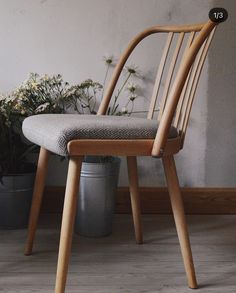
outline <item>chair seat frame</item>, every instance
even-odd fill
[[[68,143],[68,151],[70,156],[96,155],[122,156],[152,156],[152,151],[155,139],[123,139],[125,140],[117,139],[82,139],[79,140],[73,140]],[[159,157],[178,153],[182,147],[181,142],[181,137],[179,136],[176,138],[168,139],[163,153]]]

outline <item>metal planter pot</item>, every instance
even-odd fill
[[[120,164],[121,159],[114,157],[108,162],[102,163],[98,157],[87,157],[82,166],[77,211],[75,226],[75,232],[86,237],[100,237],[108,235],[112,233],[112,221],[115,204],[115,198],[117,189]]]
[[[2,182],[0,182],[0,229],[17,229],[26,228],[28,223],[28,219],[30,210],[35,173],[25,173],[27,174],[4,176],[2,178]]]

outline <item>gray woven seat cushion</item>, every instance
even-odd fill
[[[63,156],[67,155],[67,145],[69,141],[76,139],[151,139],[155,138],[158,126],[156,121],[142,118],[118,116],[103,116],[89,115],[67,114],[41,114],[26,118],[23,123],[23,133],[28,140],[52,152]],[[173,126],[170,131],[169,138],[174,138],[179,134]]]

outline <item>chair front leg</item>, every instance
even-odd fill
[[[69,162],[69,166],[67,180],[65,196],[63,212],[61,231],[60,240],[58,260],[56,280],[55,293],[64,293],[65,289],[70,254],[73,232],[74,222],[76,213],[77,199],[80,178],[80,174],[83,157],[72,157]]]
[[[131,202],[132,210],[134,225],[136,240],[137,244],[142,244],[143,242],[142,226],[141,217],[141,211],[140,198],[138,182],[137,161],[135,156],[128,156],[127,159],[128,173],[129,179],[129,183]]]
[[[41,147],[40,150],[37,168],[36,176],[34,185],[34,189],[32,201],[30,214],[28,228],[28,234],[26,243],[25,248],[25,255],[31,255],[32,253],[33,244],[39,216],[42,201],[45,184],[46,177],[48,166],[48,164],[50,153],[49,151]]]
[[[173,156],[165,156],[162,158],[167,182],[172,208],[176,226],[178,236],[184,263],[185,269],[187,276],[188,280],[188,284],[190,288],[195,289],[197,288],[197,283],[195,273],[190,243],[187,227],[186,220],[181,192],[178,179],[174,158]]]

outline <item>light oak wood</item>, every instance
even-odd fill
[[[186,91],[188,87],[189,80],[191,75],[192,68],[191,68],[187,78],[183,89],[178,103],[175,115],[175,117],[173,125],[176,127],[178,126],[180,117],[181,115],[183,104],[186,99],[185,97],[186,95]],[[189,36],[187,44],[184,51],[183,56],[182,63],[188,51],[189,47],[190,47],[195,36],[196,32],[191,32]]]
[[[182,135],[185,120],[187,116],[188,110],[189,112],[190,97],[194,81],[195,81],[196,74],[199,66],[199,62],[201,58],[205,44],[205,42],[202,47],[201,47],[197,56],[193,64],[188,76],[188,84],[186,85],[185,94],[180,116],[179,122],[176,126],[179,130]]]
[[[139,155],[146,155],[156,157],[162,157],[170,195],[173,212],[175,220],[182,253],[189,286],[191,288],[197,288],[196,280],[190,245],[185,218],[182,199],[177,176],[173,155],[179,151],[183,146],[183,142],[181,135],[175,139],[168,139],[169,131],[175,115],[179,100],[183,94],[181,104],[185,102],[187,86],[192,74],[195,70],[191,70],[199,51],[204,51],[204,46],[202,46],[216,26],[216,24],[209,20],[206,24],[200,25],[191,29],[182,28],[182,30],[177,30],[179,34],[178,41],[171,60],[164,88],[162,100],[158,117],[159,126],[154,140],[75,140],[68,143],[68,151],[70,155],[123,155],[128,156],[128,162],[131,196],[133,217],[135,225],[136,239],[139,239],[141,233],[139,228],[140,222],[140,212],[139,201],[137,207],[137,196],[138,192],[137,179],[137,175],[132,179],[130,169],[138,169],[134,158]],[[145,38],[151,34],[164,31],[169,33],[164,51],[157,74],[150,106],[147,119],[152,119],[154,111],[162,77],[168,54],[173,37],[177,27],[173,27],[169,30],[166,28],[153,27],[141,33],[131,42],[118,63],[115,69],[110,83],[98,111],[98,115],[105,115],[113,92],[121,72],[128,58],[136,46]],[[171,88],[171,82],[184,38],[186,32],[191,32],[190,37],[174,81]],[[184,114],[180,105],[178,116],[185,117],[185,113],[190,112],[187,101]],[[190,86],[195,82],[194,78],[190,81]],[[200,62],[201,57],[198,58],[196,68]],[[196,38],[194,39],[195,33],[200,31]]]
[[[171,82],[176,64],[179,54],[183,41],[185,34],[183,32],[179,34],[178,40],[173,55],[169,68],[166,79],[162,97],[161,102],[160,110],[158,114],[158,120],[159,122],[164,111],[168,95],[170,87]]]
[[[45,181],[47,172],[48,164],[50,153],[45,149],[41,147],[38,162],[36,176],[34,185],[34,189],[32,201],[30,214],[28,228],[28,234],[26,243],[25,248],[25,255],[31,255],[32,253],[33,244],[39,216],[42,201],[45,184]]]
[[[69,163],[68,175],[67,180],[65,196],[63,214],[61,230],[59,250],[57,270],[56,280],[55,293],[64,293],[65,289],[68,268],[72,239],[74,223],[76,212],[77,198],[79,187],[80,174],[83,157],[71,157]]]
[[[152,156],[152,149],[154,140],[150,139],[120,140],[114,139],[110,140],[106,139],[100,140],[102,139],[82,139],[78,140],[73,140],[68,143],[68,151],[70,155],[78,156],[79,155],[105,155],[128,156]],[[181,148],[181,141],[180,136],[176,138],[170,139],[167,142],[164,152],[165,155],[178,153]]]
[[[113,92],[121,72],[128,58],[134,49],[143,39],[152,34],[160,32],[170,32],[174,33],[177,32],[181,34],[171,64],[168,76],[167,85],[165,92],[168,94],[170,82],[181,45],[184,37],[184,33],[189,32],[196,32],[200,31],[198,35],[194,40],[184,56],[184,58],[178,71],[167,101],[166,101],[166,93],[164,96],[164,102],[162,102],[163,107],[161,115],[159,115],[160,123],[153,146],[152,153],[153,157],[160,157],[163,155],[165,146],[168,138],[168,134],[180,97],[191,67],[200,48],[211,32],[216,26],[217,24],[209,20],[207,23],[195,26],[169,27],[153,27],[144,31],[131,41],[117,65],[114,71],[112,78],[98,111],[98,115],[105,115]],[[161,61],[165,64],[165,57],[171,43],[171,39],[170,37],[164,50],[164,56]],[[159,86],[159,79],[162,76],[163,69],[161,65],[162,70],[158,71],[155,88],[158,90]],[[156,102],[152,99],[149,111],[148,118],[152,116]]]
[[[127,159],[128,172],[130,189],[130,194],[133,218],[135,231],[136,241],[138,244],[142,244],[143,242],[142,224],[141,219],[141,212],[140,199],[138,181],[137,161],[136,157],[132,156],[128,156]]]
[[[156,26],[149,28],[145,30],[139,34],[131,41],[121,57],[115,69],[110,82],[106,91],[103,99],[101,103],[98,111],[98,115],[102,115],[106,114],[107,109],[114,90],[122,70],[127,60],[137,45],[145,38],[153,34],[163,32],[170,33],[168,32],[179,33],[186,32],[199,31],[202,29],[205,24],[205,23],[201,24],[190,25],[174,26]],[[216,25],[215,22],[214,25]]]
[[[165,145],[167,141],[168,137],[169,130],[171,126],[179,99],[187,77],[190,69],[200,48],[211,32],[217,24],[209,20],[203,27],[193,42],[186,55],[183,62],[181,67],[179,69],[172,87],[169,96],[165,109],[161,118],[160,123],[154,143],[152,153],[153,156],[160,156],[164,151]]]
[[[70,159],[63,214],[57,272],[55,293],[63,293],[65,288],[76,207],[76,202],[82,157],[85,155],[122,155],[127,157],[130,185],[130,190],[136,238],[138,243],[142,243],[142,232],[140,214],[140,208],[136,156],[145,156],[162,157],[170,195],[172,207],[184,262],[190,288],[197,288],[195,275],[183,206],[173,155],[179,152],[183,146],[183,134],[188,121],[192,103],[195,93],[198,81],[208,48],[208,41],[210,33],[215,29],[216,23],[209,20],[207,23],[193,25],[175,26],[154,26],[140,33],[131,41],[117,65],[99,108],[98,115],[105,115],[114,90],[121,72],[127,60],[134,49],[143,39],[153,34],[160,33],[168,33],[167,41],[157,74],[148,115],[148,119],[152,118],[159,93],[160,86],[167,61],[168,55],[171,47],[174,34],[179,34],[177,44],[173,54],[167,74],[159,117],[159,125],[155,139],[120,140],[86,139],[71,140],[67,146]],[[174,139],[168,139],[169,131],[177,109],[177,116],[176,121],[183,119],[183,130],[178,127],[179,131],[179,136]],[[191,34],[184,54],[182,60],[178,60],[181,47],[184,42],[184,38],[187,33]],[[42,184],[37,193],[42,196],[41,188]],[[180,64],[178,70],[175,69],[176,64]],[[203,45],[205,41],[207,51]],[[200,51],[200,58],[196,58]],[[192,68],[195,61],[196,67]],[[177,108],[180,100],[179,111]],[[194,73],[194,78],[190,78]],[[189,85],[191,90],[188,92]],[[196,33],[199,34],[194,38]]]
[[[198,65],[196,71],[194,79],[192,83],[191,89],[188,100],[188,106],[185,115],[183,124],[181,130],[182,142],[182,146],[184,142],[184,136],[185,138],[188,123],[193,102],[197,87],[200,77],[201,72],[203,68],[204,62],[206,58],[208,51],[214,35],[216,28],[214,28],[206,41],[199,55]]]
[[[172,208],[175,221],[176,227],[181,249],[182,254],[185,268],[188,280],[189,287],[193,289],[197,288],[197,284],[194,267],[191,249],[189,237],[187,227],[184,209],[183,202],[178,179],[174,160],[173,156],[167,156],[162,158],[166,177]]]
[[[199,51],[199,53],[193,65],[193,67],[191,73],[189,84],[186,95],[185,100],[184,110],[182,112],[181,119],[179,125],[177,125],[178,129],[180,129],[181,133],[181,136],[184,136],[186,131],[186,127],[189,119],[190,112],[192,107],[193,99],[193,90],[196,80],[197,82],[197,77],[199,70],[199,65],[207,42],[205,42],[205,43]]]
[[[171,31],[168,35],[165,47],[163,51],[163,52],[158,69],[158,70],[154,86],[153,91],[152,98],[151,98],[149,110],[147,118],[150,119],[154,118],[153,117],[154,110],[156,105],[157,99],[159,93],[160,85],[163,73],[167,58],[168,53],[170,48],[174,33],[172,32]]]

